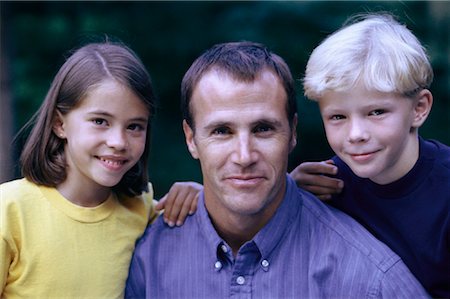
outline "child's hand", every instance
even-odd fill
[[[169,226],[173,227],[174,225],[181,226],[184,222],[188,214],[191,215],[196,212],[199,193],[203,188],[201,184],[194,182],[176,182],[172,186],[167,194],[159,200],[158,204],[155,207],[156,210],[160,210],[164,209],[164,220]]]
[[[295,180],[298,186],[312,193],[322,200],[329,200],[333,194],[337,194],[341,192],[344,185],[343,181],[338,179],[332,178],[326,175],[335,175],[337,172],[337,168],[332,160],[327,160],[320,162],[306,162],[302,163],[298,166],[290,173],[291,177]]]

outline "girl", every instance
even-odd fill
[[[147,175],[147,160],[149,149],[151,119],[154,113],[154,94],[149,75],[135,53],[124,45],[107,42],[86,45],[73,53],[59,70],[42,105],[32,120],[35,124],[21,154],[22,171],[24,178],[0,185],[0,298],[115,298],[122,297],[134,244],[145,228],[157,215],[152,204],[153,194]],[[177,217],[181,224],[191,207],[195,205],[199,185],[178,183],[170,190],[174,195],[169,195],[158,208],[169,207],[172,220]]]

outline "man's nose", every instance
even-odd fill
[[[234,146],[234,151],[232,157],[232,161],[237,164],[243,167],[246,167],[256,162],[257,158],[257,152],[254,146],[254,142],[251,135],[246,133],[244,134],[238,135]]]

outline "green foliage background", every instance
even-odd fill
[[[6,53],[7,63],[2,62],[2,69],[7,67],[8,85],[12,96],[14,133],[24,124],[39,107],[53,78],[69,50],[87,42],[109,37],[122,40],[137,52],[149,70],[159,98],[159,108],[154,121],[149,173],[158,198],[163,195],[174,181],[187,180],[202,181],[198,162],[191,158],[185,146],[179,109],[179,86],[184,73],[199,54],[217,42],[248,40],[264,43],[286,60],[298,82],[297,86],[299,110],[299,143],[290,160],[290,169],[305,160],[320,160],[330,157],[332,153],[327,144],[316,104],[304,99],[300,83],[309,54],[322,39],[340,27],[347,18],[355,13],[387,11],[392,12],[414,32],[428,49],[435,72],[435,79],[431,89],[435,100],[432,113],[420,132],[423,137],[437,139],[450,145],[449,122],[449,38],[450,2],[414,1],[351,2],[331,1],[250,1],[169,2],[117,1],[73,2],[43,1],[23,2],[1,1],[2,50]],[[21,145],[15,148],[12,159],[16,162]]]

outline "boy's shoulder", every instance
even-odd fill
[[[449,146],[438,141],[433,139],[425,140],[421,139],[421,148],[426,156],[433,158],[439,163],[443,163],[441,164],[449,169],[450,169],[450,146]]]

